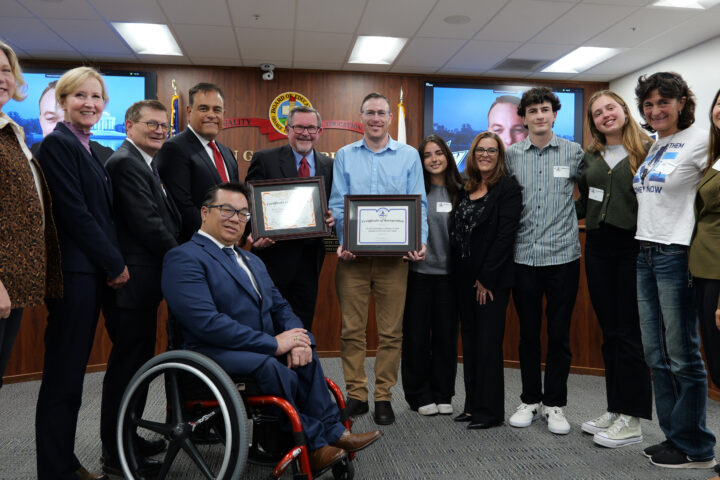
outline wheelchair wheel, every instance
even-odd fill
[[[333,465],[332,470],[333,478],[336,480],[353,480],[354,476],[354,466],[351,460],[347,456],[337,463]]]
[[[143,479],[136,450],[137,436],[162,436],[169,442],[158,478],[192,478],[194,470],[200,472],[195,477],[215,480],[238,479],[246,466],[250,436],[245,407],[234,383],[218,364],[200,353],[183,350],[175,350],[158,355],[143,365],[130,382],[122,399],[118,421],[118,443],[120,463],[126,479]],[[188,398],[187,384],[194,385],[192,398]],[[149,404],[143,409],[146,396]],[[212,438],[218,441],[197,441]]]

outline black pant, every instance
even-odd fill
[[[466,396],[464,412],[472,414],[472,421],[489,424],[504,421],[504,382],[503,343],[506,313],[510,295],[510,288],[492,290],[494,300],[482,306],[476,301],[476,289],[472,287],[474,281],[470,280],[458,286],[463,352],[463,361]]]
[[[287,281],[274,281],[281,294],[288,302],[292,308],[294,313],[299,317],[305,329],[311,331],[315,310],[318,291],[318,285],[319,273],[317,270],[317,247],[313,244],[304,246],[302,255],[298,256],[295,262],[300,264],[296,266],[296,271],[303,273]],[[285,276],[278,275],[274,275],[275,278],[280,278]],[[274,272],[270,271],[272,278]]]
[[[132,377],[144,363],[153,357],[155,349],[157,321],[157,305],[153,308],[148,308],[140,310],[111,307],[104,309],[105,323],[108,333],[113,344],[103,381],[100,432],[104,455],[108,458],[118,459],[117,445],[116,440],[118,415],[121,401],[125,390]],[[143,407],[145,403],[143,398],[138,404]],[[147,397],[147,389],[141,394]],[[142,411],[138,411],[137,415],[141,417]]]
[[[23,308],[12,308],[9,317],[4,319],[0,319],[0,388],[3,384],[3,377],[10,358],[14,343],[18,333],[23,313]]]
[[[649,419],[652,419],[652,392],[650,370],[645,362],[641,337],[638,310],[636,269],[639,246],[632,232],[601,223],[600,229],[587,231],[585,254],[585,266],[590,299],[603,333],[602,351],[604,362],[608,411]]]
[[[519,355],[521,368],[522,390],[521,401],[528,404],[542,403],[548,406],[564,407],[567,402],[567,382],[571,360],[569,337],[570,324],[577,293],[579,276],[579,259],[565,264],[534,267],[516,263],[515,285],[512,291],[514,303],[519,317],[520,329]],[[543,392],[541,369],[541,350],[540,339],[542,320],[543,294],[546,299],[546,309],[548,341]]]
[[[36,435],[38,480],[77,480],[75,472],[82,465],[74,453],[74,448],[78,415],[82,399],[83,383],[87,364],[93,343],[102,300],[106,290],[104,274],[88,274],[63,271],[63,299],[45,301],[49,312],[45,334],[45,349],[44,366],[36,412]]]
[[[712,380],[715,385],[720,387],[720,331],[717,327],[715,321],[715,313],[718,308],[718,300],[720,293],[720,280],[693,277],[697,301],[700,328],[702,336],[705,357],[708,369]]]
[[[403,319],[403,331],[401,373],[405,399],[413,410],[432,403],[450,403],[455,392],[454,388],[457,366],[458,318],[456,304],[455,287],[449,275],[428,275],[409,271],[405,308]]]

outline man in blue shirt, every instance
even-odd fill
[[[521,404],[508,421],[512,427],[527,427],[542,414],[547,421],[549,430],[556,434],[567,434],[571,430],[562,408],[567,404],[567,381],[571,359],[569,331],[578,286],[580,248],[577,222],[573,198],[574,183],[581,173],[584,154],[581,145],[556,136],[552,130],[560,105],[559,99],[546,87],[531,89],[525,92],[518,107],[518,112],[529,132],[529,137],[507,148],[506,161],[509,173],[515,176],[523,189],[523,210],[515,247],[515,284],[512,293],[520,324],[520,341],[519,350],[522,384]],[[544,389],[541,379],[541,354],[540,339],[543,295],[546,299],[548,343],[544,383]]]
[[[375,422],[382,425],[392,424],[395,418],[390,403],[392,396],[390,388],[396,384],[401,353],[402,333],[402,319],[405,300],[408,265],[402,260],[421,261],[425,259],[427,235],[427,205],[420,158],[416,149],[391,139],[388,132],[392,119],[389,101],[383,94],[371,93],[361,103],[361,119],[364,129],[364,139],[345,146],[337,152],[334,163],[333,184],[329,205],[336,222],[336,230],[340,243],[335,281],[342,317],[340,347],[348,397],[347,412],[350,416],[363,414],[369,411],[367,380],[365,369],[366,340],[365,335],[370,294],[374,294],[376,318],[379,340],[375,363]],[[420,194],[422,199],[421,232],[421,250],[409,252],[405,257],[357,257],[342,247],[344,219],[344,196],[358,194]]]

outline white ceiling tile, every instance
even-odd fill
[[[90,6],[86,0],[66,0],[58,1],[36,0],[17,0],[24,6],[40,18],[82,19],[91,20],[98,20],[99,17],[95,10]]]
[[[465,41],[460,39],[430,38],[416,37],[410,41],[394,64],[396,66],[418,66],[438,68],[442,66],[448,59],[462,47]]]
[[[191,57],[201,56],[205,55],[218,58],[237,58],[239,55],[237,44],[232,27],[194,25],[176,24],[174,28],[177,36],[177,40],[181,45],[185,54]]]
[[[633,6],[640,7],[649,5],[655,2],[657,0],[583,0],[582,4],[583,3],[588,4],[611,5],[628,6]]]
[[[391,72],[396,73],[419,74],[432,74],[436,71],[429,67],[425,66],[402,66],[394,65],[390,70]]]
[[[553,61],[558,59],[575,49],[576,45],[558,44],[536,43],[533,42],[524,44],[511,54],[511,58],[515,59],[544,60]]]
[[[447,68],[461,70],[486,71],[492,68],[498,63],[503,60],[521,45],[519,42],[504,42],[482,41],[472,40],[447,63]]]
[[[172,64],[183,65],[190,65],[191,63],[190,59],[184,56],[158,55],[137,55],[141,63],[150,64],[167,64],[174,65]]]
[[[0,38],[4,38],[7,42],[14,46],[21,48],[34,55],[33,52],[42,51],[75,51],[71,46],[39,20],[32,18],[20,18],[0,17]]]
[[[684,9],[665,9],[649,8],[633,14],[588,41],[587,45],[613,48],[634,47],[657,35],[667,31],[669,26],[673,26],[698,14]]]
[[[306,32],[298,31],[296,37],[294,51],[294,63],[296,68],[300,68],[297,62],[314,61],[337,62],[344,62],[349,53],[353,36],[348,34]]]
[[[15,1],[11,0],[4,0],[2,3],[2,17],[31,17],[32,13],[26,8],[21,5]]]
[[[231,21],[226,0],[205,0],[201,1],[191,0],[158,0],[165,13],[172,23],[176,23],[225,26],[231,25]]]
[[[96,53],[124,53],[129,55],[133,55],[132,51],[121,39],[117,32],[110,27],[103,21],[75,20],[67,19],[48,19],[46,22],[50,28],[76,49],[81,52],[85,52],[91,49]]]
[[[247,58],[243,57],[243,65],[247,67],[258,67],[258,76],[260,76],[262,72],[259,68],[259,66],[265,63],[270,63],[274,64],[276,68],[292,68],[293,66],[291,60],[275,60],[271,58],[263,57]],[[302,68],[306,68],[303,64]],[[278,74],[276,71],[276,77]]]
[[[609,74],[617,77],[637,70],[647,65],[651,64],[668,56],[668,52],[663,49],[637,48],[632,50],[621,53],[585,71],[584,73],[593,74]]]
[[[362,64],[352,64],[346,63],[342,68],[342,70],[349,71],[357,71],[380,72],[389,72],[391,65]]]
[[[463,0],[439,0],[432,12],[418,33],[419,36],[449,38],[462,38],[467,39],[471,38],[489,21],[498,13],[508,0],[486,0],[482,2]],[[463,15],[469,17],[471,21],[464,24],[449,24],[444,21],[445,17]]]
[[[306,61],[308,62],[303,62],[302,67],[297,67],[302,69],[325,70],[331,70],[338,71],[342,69],[343,64],[340,62],[330,63],[322,62],[318,62]]]
[[[297,21],[296,28],[300,30],[322,32],[347,33],[353,33],[357,29],[360,18],[365,7],[365,2],[359,1],[319,0],[302,0],[297,11]]]
[[[570,9],[573,4],[542,1],[520,0],[512,0],[500,13],[475,36],[476,40],[511,41],[523,42],[530,39]]]
[[[564,15],[533,38],[534,42],[555,43],[581,43],[608,28],[629,15],[635,11],[637,7],[625,7],[605,5],[578,5]],[[590,17],[593,22],[587,22]]]
[[[244,59],[252,58],[263,58],[259,63],[272,63],[277,64],[284,62],[290,64],[292,60],[293,34],[291,30],[275,30],[265,29],[235,28],[241,54]]]
[[[229,6],[232,17],[233,24],[237,27],[266,28],[271,29],[293,29],[295,20],[295,2],[288,0],[244,0],[240,1],[230,1]],[[256,14],[259,18],[255,18]]]
[[[525,72],[517,71],[513,71],[487,70],[486,75],[490,76],[494,76],[508,78],[528,78],[531,74],[526,71]]]
[[[358,30],[358,35],[375,35],[384,36],[407,37],[413,36],[423,23],[437,0],[369,0]]]
[[[99,13],[108,21],[113,22],[130,22],[159,23],[166,24],[168,20],[156,2],[145,0],[90,0]]]
[[[590,74],[583,72],[573,78],[578,81],[601,82],[608,82],[616,78],[616,75],[608,74]]]
[[[243,63],[239,57],[232,58],[214,57],[202,55],[197,56],[191,56],[190,58],[191,62],[195,65],[220,66],[243,66]]]
[[[720,20],[720,8],[712,12],[708,12],[693,17],[681,23],[677,23],[672,27],[640,45],[638,47],[656,49],[666,51],[668,56],[718,36],[718,23]]]

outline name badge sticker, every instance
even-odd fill
[[[451,212],[452,210],[452,204],[449,202],[437,202],[436,205],[436,212],[440,213],[444,213]]]
[[[554,166],[553,169],[553,176],[556,178],[569,178],[570,173],[570,169],[569,166]]]
[[[589,199],[594,200],[600,202],[602,202],[604,197],[604,190],[593,187],[589,187]]]

